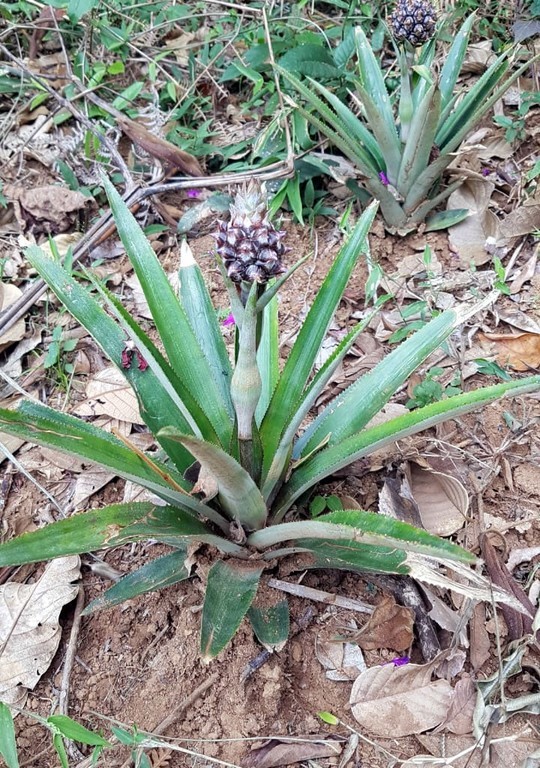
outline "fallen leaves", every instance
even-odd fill
[[[0,336],[0,351],[14,343],[19,341],[24,337],[25,331],[25,321],[23,317],[15,323],[10,329]],[[0,313],[16,301],[22,295],[22,291],[16,286],[11,283],[6,283],[0,282]]]
[[[322,758],[339,756],[342,746],[337,740],[318,737],[300,737],[293,740],[281,739],[271,739],[261,746],[255,747],[242,762],[243,768],[275,768],[293,763],[317,760]]]
[[[23,232],[30,228],[34,232],[53,233],[64,232],[72,227],[77,214],[88,205],[89,199],[79,192],[60,186],[52,185],[30,188],[20,185],[5,185],[4,192],[9,201],[14,205],[15,215]]]
[[[381,648],[388,648],[400,652],[407,650],[413,643],[414,612],[409,608],[398,605],[392,596],[386,595],[375,609],[373,613],[366,623],[354,636],[355,641],[363,650],[373,650]]]
[[[469,499],[467,491],[463,484],[454,476],[431,469],[428,465],[422,466],[415,462],[410,462],[407,471],[409,482],[413,497],[418,507],[422,525],[429,533],[441,536],[449,536],[462,528],[466,520],[469,504]]]
[[[493,333],[485,333],[479,332],[478,339],[481,347],[486,350],[486,354],[494,354],[498,363],[503,367],[507,366],[517,371],[528,371],[540,367],[540,334],[534,333],[511,334]]]
[[[389,736],[393,738],[420,733],[434,728],[444,721],[447,716],[453,695],[453,689],[446,680],[431,680],[434,667],[432,663],[425,665],[411,664],[397,668],[392,664],[374,667],[359,675],[353,684],[350,699],[353,715],[360,726],[379,736]]]
[[[56,559],[49,563],[40,579],[32,584],[22,584],[13,582],[0,586],[0,642],[3,652],[0,658],[0,699],[6,703],[22,707],[29,689],[33,689],[50,664],[58,648],[62,630],[58,622],[61,609],[76,597],[79,588],[74,582],[80,577],[80,561],[77,555]]]

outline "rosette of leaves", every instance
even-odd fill
[[[414,229],[427,218],[427,228],[439,229],[455,224],[469,214],[465,209],[433,213],[463,181],[455,170],[453,182],[443,183],[443,174],[456,157],[465,138],[487,112],[531,65],[531,59],[512,70],[520,48],[513,45],[498,56],[479,79],[469,86],[456,88],[476,14],[471,14],[455,36],[439,73],[435,71],[438,35],[419,47],[421,35],[414,37],[414,46],[407,38],[404,30],[395,46],[400,75],[398,88],[390,94],[383,70],[363,30],[359,27],[355,30],[354,39],[357,67],[353,79],[350,106],[345,103],[329,88],[309,77],[301,79],[283,67],[278,67],[282,78],[297,91],[301,99],[287,98],[294,108],[353,163],[360,178],[347,182],[351,189],[379,200],[382,214],[388,229],[403,234]],[[407,0],[398,5],[393,28],[399,30],[406,12]]]
[[[168,586],[189,577],[197,546],[206,546],[215,558],[208,572],[201,626],[201,652],[207,660],[225,648],[247,614],[258,638],[269,648],[281,647],[288,633],[288,604],[281,599],[262,609],[254,600],[263,572],[293,553],[298,567],[406,574],[491,600],[489,586],[471,565],[476,559],[461,547],[386,516],[358,510],[337,511],[306,520],[302,504],[322,478],[381,447],[507,394],[521,394],[540,387],[540,375],[451,397],[373,427],[370,422],[408,377],[477,307],[445,311],[403,342],[369,372],[332,400],[300,435],[306,416],[369,318],[353,326],[330,357],[316,370],[316,358],[356,262],[368,249],[367,236],[377,205],[368,206],[337,256],[317,294],[283,366],[279,365],[278,290],[298,264],[282,275],[279,261],[284,253],[283,236],[272,228],[259,206],[256,218],[236,205],[231,226],[219,225],[218,250],[243,242],[238,264],[229,252],[222,272],[230,297],[238,331],[231,361],[203,277],[186,244],[182,249],[179,295],[175,293],[146,237],[114,188],[106,185],[117,228],[151,310],[158,339],[155,343],[113,294],[94,280],[94,294],[57,260],[33,245],[26,251],[29,260],[64,305],[85,328],[124,375],[138,397],[141,414],[160,447],[160,452],[142,452],[127,439],[104,431],[87,422],[33,401],[23,401],[16,410],[0,409],[0,430],[99,464],[154,493],[157,502],[120,503],[76,514],[0,544],[0,565],[17,564],[114,547],[147,539],[171,546],[171,551],[127,575],[86,608],[87,612],[111,606],[142,593]]]

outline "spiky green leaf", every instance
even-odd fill
[[[103,609],[107,609],[137,596],[166,588],[190,577],[190,569],[185,565],[188,557],[188,547],[180,545],[176,551],[156,559],[120,579],[119,581],[87,605],[82,614],[87,615]]]
[[[282,599],[272,605],[261,607],[253,605],[249,608],[248,616],[255,634],[260,643],[269,651],[278,651],[282,649],[288,639],[290,623],[289,614],[289,605],[287,599]]]
[[[204,660],[209,661],[224,649],[235,634],[255,597],[263,567],[250,563],[216,561],[209,571],[202,616],[201,631],[201,652]]]

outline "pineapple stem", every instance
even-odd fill
[[[238,335],[238,352],[236,366],[231,382],[231,397],[236,413],[239,445],[241,462],[247,471],[253,470],[253,424],[255,412],[262,390],[262,382],[257,362],[256,352],[257,330],[257,317],[256,304],[258,296],[258,285],[254,282],[250,287],[245,306],[244,316]],[[244,283],[241,289],[245,289]]]

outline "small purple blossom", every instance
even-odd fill
[[[232,313],[230,313],[222,322],[222,326],[227,326],[234,325],[235,321],[234,317]]]
[[[400,667],[410,663],[410,657],[406,656],[402,657],[397,657],[390,662],[388,663],[392,663],[395,667]]]
[[[186,193],[188,198],[193,199],[195,199],[199,197],[201,193],[201,189],[192,188],[191,189],[187,189]]]
[[[488,168],[483,168],[481,172],[482,174],[482,176],[486,177],[490,175],[491,174],[491,170]]]
[[[389,185],[389,181],[387,176],[385,172],[381,171],[378,175],[380,180],[384,186],[388,186]]]

